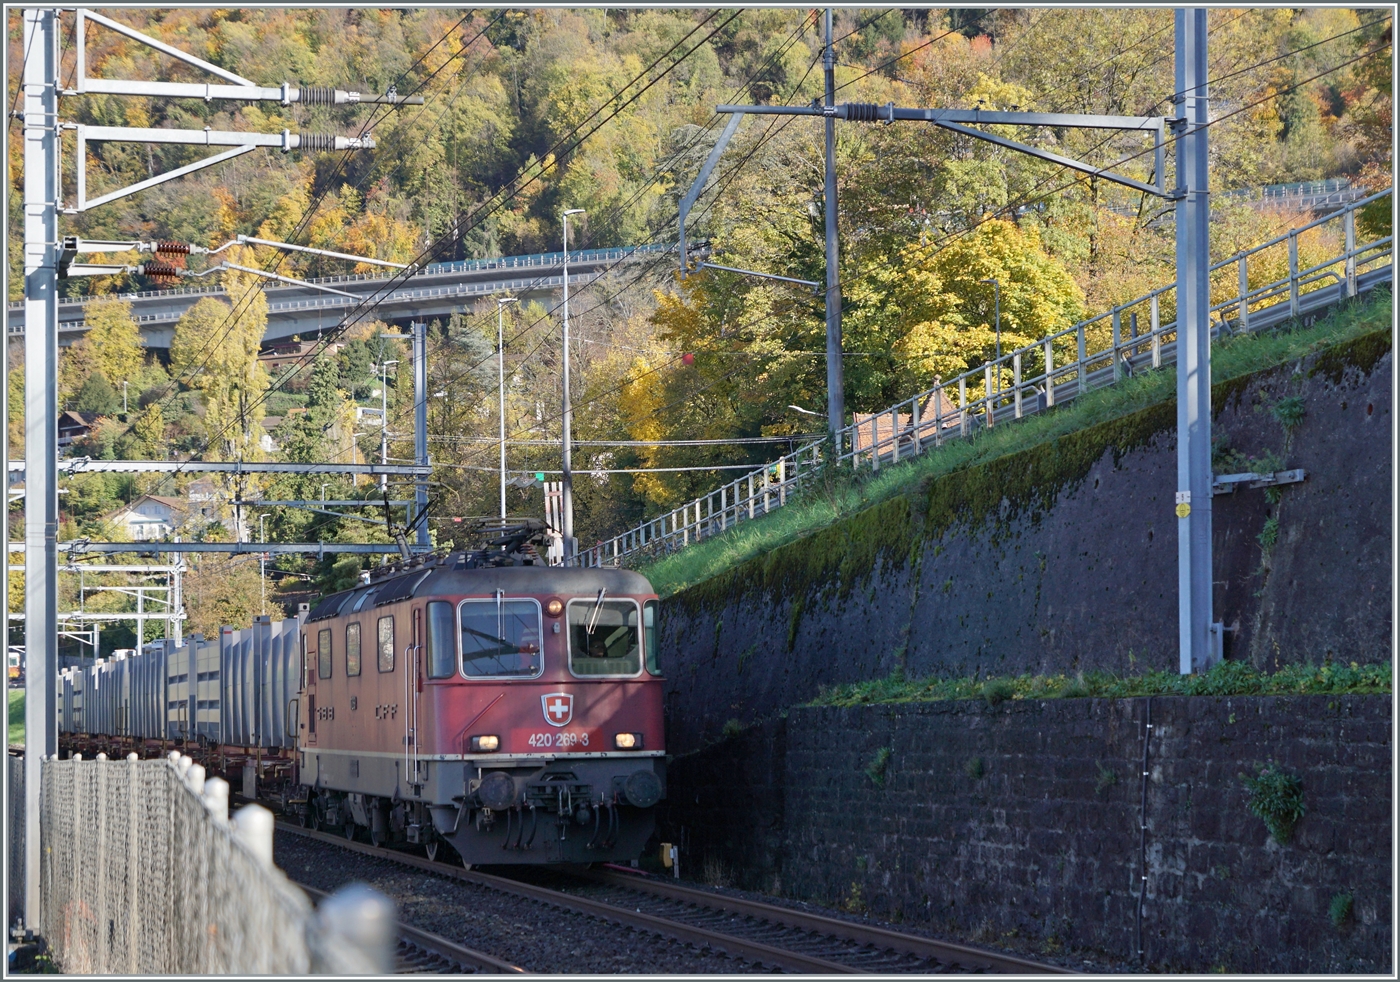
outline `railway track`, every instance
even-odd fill
[[[522,968],[487,954],[458,944],[442,936],[400,923],[397,927],[395,958],[395,974],[520,974],[524,972]],[[329,896],[327,892],[293,880],[302,889],[319,902]]]
[[[575,869],[549,870],[547,876],[570,879],[572,885],[563,889],[459,867],[400,852],[347,840],[340,836],[279,823],[279,830],[379,858],[657,934],[776,969],[807,974],[912,973],[1073,974],[1070,970],[1003,954],[749,900],[725,896],[617,868],[581,871]]]

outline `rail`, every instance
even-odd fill
[[[990,361],[872,414],[858,414],[836,434],[837,454],[826,440],[810,443],[717,489],[580,552],[574,563],[583,566],[616,566],[659,558],[785,506],[816,470],[831,462],[876,470],[973,434],[1050,409],[1139,372],[1174,363],[1176,335],[1175,312],[1174,282]],[[1389,187],[1210,266],[1212,277],[1212,336],[1268,329],[1391,278],[1392,236],[1356,245],[1356,211],[1393,193]],[[1298,257],[1301,237],[1339,222],[1342,250],[1322,261],[1304,266]],[[1285,266],[1279,252],[1286,249],[1286,275],[1256,284],[1270,266]],[[1217,275],[1234,267],[1236,276]]]

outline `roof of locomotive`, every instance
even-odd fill
[[[438,595],[493,594],[498,590],[508,595],[574,594],[594,597],[601,588],[611,595],[632,596],[654,594],[654,588],[642,574],[624,569],[513,565],[463,568],[459,565],[442,564],[416,569],[324,597],[310,612],[307,621],[318,621],[366,607],[372,607],[418,597]],[[373,590],[376,595],[362,603],[358,598]]]

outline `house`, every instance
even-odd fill
[[[71,411],[64,411],[59,415],[57,427],[57,446],[61,448],[69,446],[76,441],[89,437],[102,418],[98,413]]]
[[[320,341],[314,340],[297,340],[275,344],[268,350],[259,354],[258,359],[269,373],[274,374],[283,368],[296,363],[305,356],[317,351]],[[321,349],[323,354],[334,354],[342,348],[343,344],[333,343]]]
[[[117,529],[124,537],[121,541],[156,541],[172,534],[185,523],[190,516],[190,503],[182,499],[147,494],[136,499],[132,503],[104,516],[104,521]]]

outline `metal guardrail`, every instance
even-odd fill
[[[1176,290],[1174,282],[934,386],[875,414],[856,414],[853,422],[838,432],[836,462],[875,470],[972,434],[1043,411],[1138,372],[1174,363],[1176,324],[1162,322],[1162,299]],[[1236,266],[1232,287],[1227,276],[1212,285],[1213,336],[1266,329],[1338,299],[1355,296],[1364,279],[1367,286],[1391,278],[1392,236],[1358,246],[1354,243],[1356,210],[1393,193],[1387,188],[1211,266],[1212,274]],[[791,495],[832,456],[825,440],[808,444],[678,508],[580,552],[578,566],[621,565],[634,559],[660,557],[786,505]],[[1304,268],[1299,263],[1299,237],[1332,222],[1341,222],[1344,248],[1338,255]],[[1266,251],[1287,248],[1288,276],[1257,286],[1249,286],[1250,268]],[[1145,315],[1145,330],[1138,331],[1138,313]]]
[[[562,264],[563,252],[434,263],[412,270],[410,277],[458,274],[471,272],[516,269],[546,268]],[[642,246],[569,251],[570,263],[586,265],[661,254],[674,249],[674,245],[662,243]],[[124,299],[167,297],[181,295],[219,295],[225,292],[222,286],[213,285],[122,293],[117,296]],[[329,284],[374,281],[388,282],[395,277],[379,272],[368,272],[306,279],[306,283]],[[59,305],[82,305],[92,300],[91,296],[60,298]],[[9,302],[10,309],[23,310],[24,300]],[[341,304],[350,302],[342,298]]]

